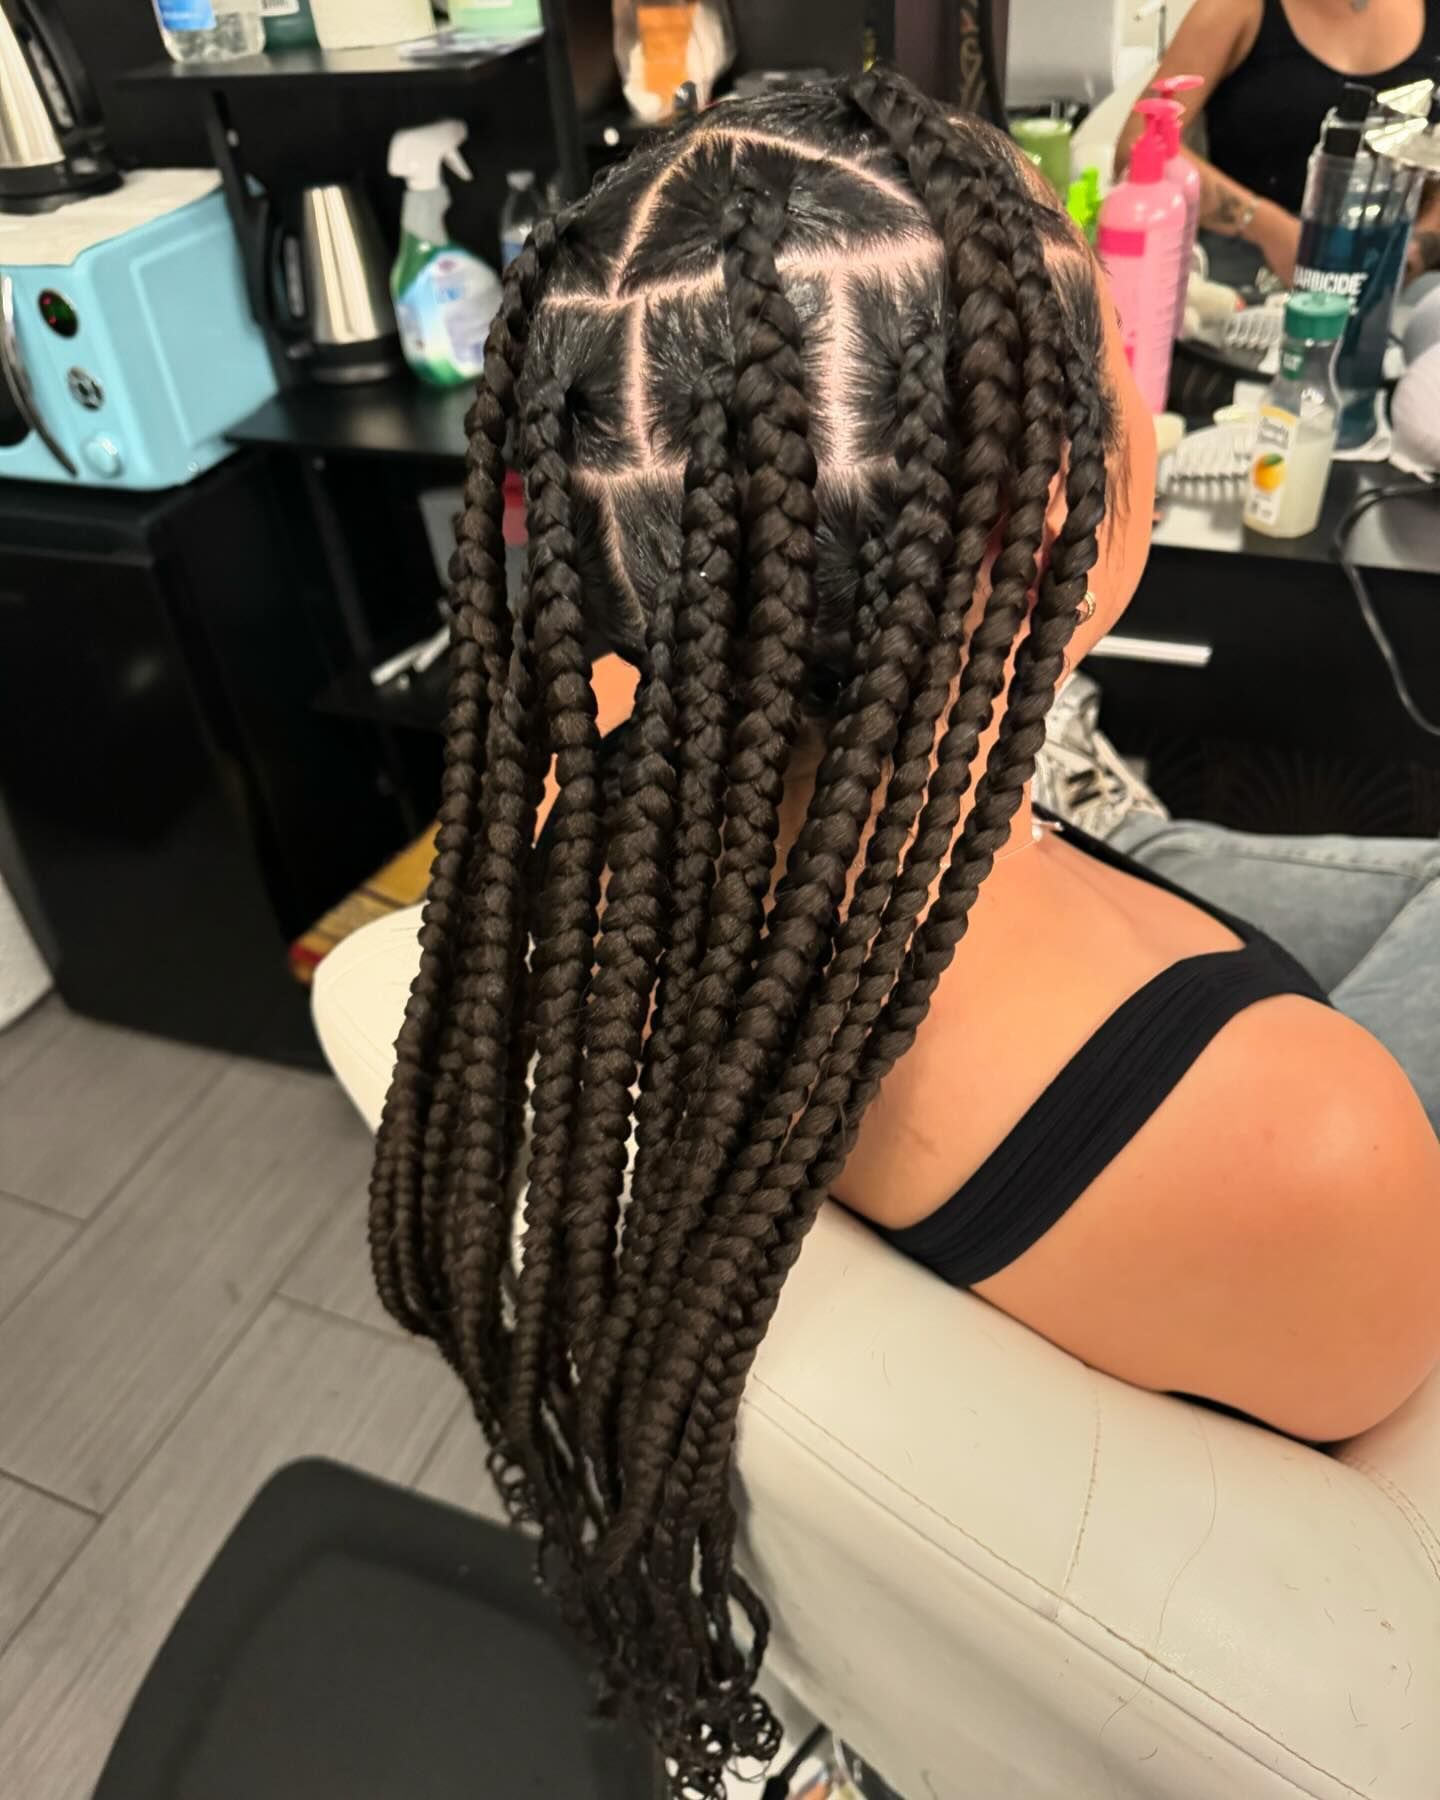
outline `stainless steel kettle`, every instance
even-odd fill
[[[313,379],[336,384],[381,379],[403,366],[398,333],[387,281],[388,260],[370,205],[359,186],[341,183],[303,188],[271,212],[265,255],[269,265],[268,296],[270,323],[292,361],[303,364]]]
[[[0,211],[27,213],[51,209],[78,195],[112,190],[122,179],[108,148],[97,104],[73,44],[50,0],[0,0]]]

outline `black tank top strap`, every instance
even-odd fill
[[[1281,0],[1262,0],[1262,15],[1252,55],[1259,52],[1265,55],[1281,55],[1306,54],[1291,25],[1288,14]]]
[[[1236,1015],[1266,998],[1294,994],[1328,1004],[1324,993],[1294,958],[1262,933],[1205,904],[1106,844],[1065,826],[1064,839],[1095,858],[1186,899],[1224,922],[1242,941],[1241,948],[1191,956],[1165,970],[1122,1003],[1074,1056],[964,1186],[936,1211],[912,1227],[880,1233],[895,1247],[956,1285],[971,1286],[999,1272],[1043,1236],[1131,1141],[1221,1030]]]

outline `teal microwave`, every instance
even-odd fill
[[[277,385],[262,333],[252,318],[238,247],[222,195],[216,190],[96,241],[63,264],[6,258],[6,236],[0,236],[0,478],[148,490],[180,486],[221,460],[230,451],[225,432],[275,393]],[[59,224],[77,207],[115,207],[122,195],[79,200],[50,217]]]

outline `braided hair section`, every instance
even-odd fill
[[[449,1302],[444,1261],[437,1242],[444,1167],[454,1132],[461,1069],[472,1087],[481,1083],[486,1046],[504,1031],[477,1034],[468,1028],[473,1006],[469,985],[489,915],[463,903],[485,854],[476,834],[483,768],[496,760],[481,755],[492,725],[517,699],[509,685],[511,637],[502,528],[505,437],[515,411],[515,389],[529,318],[557,240],[553,226],[538,233],[508,269],[499,308],[486,342],[485,375],[468,416],[464,506],[450,569],[454,590],[450,698],[435,857],[422,923],[420,968],[407,1007],[372,1180],[371,1244],[377,1284],[387,1307],[410,1329],[433,1335],[453,1360],[455,1345],[443,1322]]]
[[[392,1314],[436,1343],[463,1378],[511,1516],[535,1526],[540,1576],[597,1662],[605,1704],[641,1720],[665,1757],[675,1800],[722,1800],[727,1765],[774,1752],[779,1728],[754,1688],[770,1630],[764,1604],[735,1566],[734,1431],[747,1376],[794,1260],[883,1077],[914,1039],[1029,780],[1104,509],[1105,398],[1058,305],[1032,195],[1003,144],[973,122],[947,118],[900,79],[875,71],[852,82],[718,107],[634,156],[565,217],[541,226],[508,274],[470,424],[440,828],[416,976],[377,1149],[370,1224],[377,1283]],[[638,665],[635,709],[623,732],[601,743],[591,656],[598,638]],[[524,472],[530,539],[522,594],[506,594],[501,517],[506,452]],[[783,831],[808,756],[803,819]],[[542,841],[535,830],[547,776],[555,796]],[[1046,512],[1062,484],[1067,514],[1052,536]]]

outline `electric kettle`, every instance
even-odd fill
[[[109,191],[122,179],[107,146],[97,104],[72,42],[50,0],[0,0],[0,211],[30,213],[51,209],[79,195]]]
[[[388,259],[370,206],[359,186],[344,183],[307,187],[267,207],[266,223],[256,247],[265,264],[261,286],[268,324],[290,360],[303,366],[313,380],[329,383],[354,383],[382,379],[404,366],[387,278]]]

